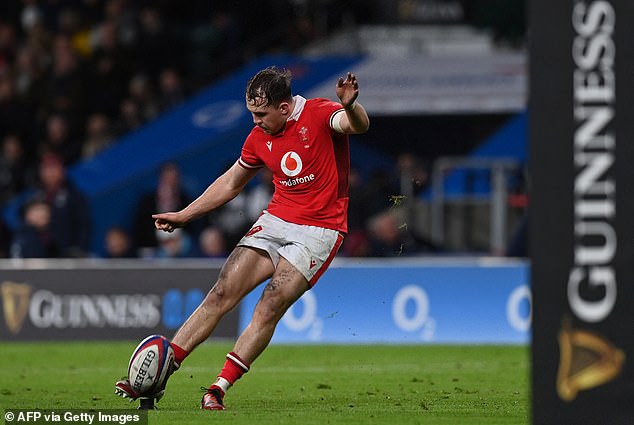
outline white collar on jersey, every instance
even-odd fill
[[[296,95],[293,97],[294,101],[294,109],[290,116],[287,119],[287,121],[295,120],[297,121],[303,110],[306,102],[305,98],[299,95]]]

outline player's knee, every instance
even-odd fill
[[[281,318],[287,309],[285,300],[278,294],[265,294],[258,303],[254,312],[253,320],[260,325],[275,325]]]
[[[235,304],[235,302],[222,286],[223,285],[216,284],[208,293],[205,298],[203,302],[206,307],[215,309],[216,311],[225,312],[229,311]]]
[[[253,315],[252,323],[260,327],[275,326],[282,316],[283,312],[281,314],[277,306],[277,304],[265,303],[260,302]]]

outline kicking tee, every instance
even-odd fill
[[[267,209],[272,214],[291,223],[323,227],[347,233],[348,186],[349,166],[349,145],[348,136],[332,129],[331,122],[336,112],[343,110],[341,104],[320,98],[307,100],[300,96],[294,96],[295,105],[283,131],[275,135],[267,134],[256,125],[246,139],[238,162],[241,166],[250,169],[260,168],[265,166],[273,172],[274,193]]]

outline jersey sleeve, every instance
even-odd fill
[[[247,137],[243,145],[240,157],[238,160],[239,165],[247,169],[258,169],[264,166],[263,162],[256,152],[253,133],[250,133]]]
[[[320,98],[315,100],[316,110],[317,110],[320,118],[326,127],[333,131],[337,131],[333,123],[335,119],[337,113],[344,110],[342,105],[340,103],[325,99]]]

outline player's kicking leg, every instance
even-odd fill
[[[276,270],[256,306],[250,323],[239,337],[232,352],[228,353],[223,367],[215,382],[206,391],[201,400],[201,408],[209,410],[224,410],[223,398],[228,389],[249,370],[251,364],[263,351],[268,345],[272,337],[277,324],[289,307],[310,287],[305,277],[283,257],[281,257]]]

